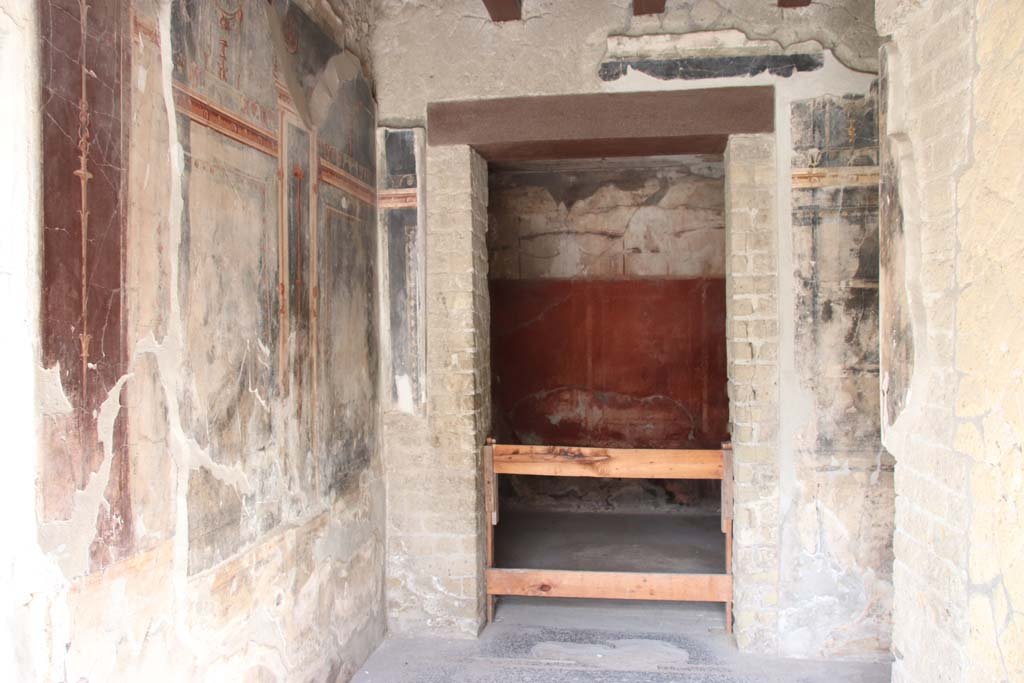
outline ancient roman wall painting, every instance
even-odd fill
[[[273,55],[264,45],[269,31],[263,9],[244,2],[191,2],[184,0],[172,6],[172,43],[178,138],[184,152],[182,236],[179,251],[179,299],[185,328],[187,375],[192,390],[180,398],[184,427],[217,467],[239,469],[254,485],[244,494],[207,469],[192,470],[188,491],[190,574],[216,564],[280,522],[282,514],[274,475],[278,453],[273,431],[274,398],[278,394],[275,370],[279,323],[279,250],[288,248],[279,238],[278,118]]]
[[[122,310],[127,158],[124,114],[129,107],[126,1],[40,0],[38,4],[41,39],[43,196],[41,350],[43,366],[58,374],[66,403],[43,419],[44,454],[40,467],[41,523],[69,520],[74,513],[76,492],[84,490],[92,480],[108,482],[102,494],[107,504],[99,507],[95,536],[89,549],[89,564],[95,569],[127,555],[132,549],[132,513],[123,411],[119,414],[121,376],[127,364]]]
[[[425,398],[425,353],[424,332],[420,323],[423,311],[424,244],[421,215],[422,208],[416,167],[422,154],[422,129],[384,129],[379,131],[381,227],[386,244],[388,325],[391,394],[390,399],[394,408],[406,413],[414,413],[421,409]]]
[[[878,147],[875,92],[870,96],[825,97],[799,102],[793,106],[794,160],[792,205],[797,276],[797,348],[810,352],[798,354],[809,385],[813,384],[817,393],[817,444],[820,449],[876,448],[878,444],[878,184]]]
[[[260,2],[182,2],[175,3],[173,40],[180,141],[186,149],[186,237],[182,242],[182,300],[188,322],[190,370],[197,390],[184,403],[196,418],[190,427],[217,466],[241,469],[251,486],[241,495],[205,470],[194,472],[189,488],[190,572],[202,571],[278,524],[335,499],[369,463],[374,447],[377,362],[375,288],[376,251],[374,173],[375,108],[357,59],[341,50],[299,9],[281,4],[285,57],[280,60],[269,47],[269,21]],[[284,69],[293,69],[300,92],[290,91]],[[312,101],[318,104],[316,120],[303,120]],[[284,419],[289,429],[274,429]],[[227,203],[238,208],[224,215]]]
[[[321,454],[319,485],[323,494],[333,498],[351,487],[376,448],[376,407],[378,399],[378,328],[376,282],[377,252],[375,118],[374,102],[367,81],[349,76],[358,66],[349,53],[332,57],[324,68],[339,84],[320,130],[317,148],[319,166],[316,245],[319,287],[317,317],[318,448]]]
[[[782,545],[780,589],[780,632],[794,635],[782,647],[839,654],[862,647],[888,651],[892,600],[893,460],[881,445],[879,411],[879,282],[877,85],[864,95],[826,96],[795,102],[791,110],[792,157],[791,166],[792,254],[795,316],[793,361],[796,376],[781,391],[791,417],[783,420],[783,442],[790,454],[783,456],[783,500],[793,520]]]
[[[134,553],[133,496],[152,499],[144,508],[156,516],[141,549],[166,536],[174,504],[187,506],[189,574],[195,574],[228,558],[269,531],[324,510],[356,481],[375,453],[377,359],[375,165],[375,103],[358,59],[338,48],[300,9],[280,1],[276,21],[260,0],[175,0],[170,7],[171,96],[175,121],[161,123],[161,87],[147,89],[137,128],[155,178],[180,177],[180,241],[176,240],[177,215],[146,210],[146,182],[131,185],[141,196],[127,198],[126,163],[130,141],[126,75],[131,36],[139,40],[140,73],[158,79],[161,36],[152,10],[131,16],[126,2],[41,1],[44,118],[43,364],[59,393],[44,416],[47,443],[40,468],[43,524],[73,519],[81,492],[107,481],[105,491],[88,493],[101,502],[88,564],[93,570]],[[178,499],[171,481],[132,482],[128,417],[147,457],[171,458],[171,441],[189,451],[187,491]],[[153,350],[180,344],[180,365],[158,367]],[[127,373],[136,374],[137,411],[120,408]],[[135,351],[128,348],[125,319],[139,320]],[[126,273],[133,273],[131,304],[130,316],[123,297]],[[168,340],[170,317],[181,322],[180,340]],[[275,42],[270,29],[279,22],[286,39]],[[127,252],[125,235],[134,235],[135,252]],[[129,209],[141,224],[125,228]]]

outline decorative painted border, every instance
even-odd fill
[[[271,131],[260,128],[239,118],[230,112],[219,107],[193,92],[192,92],[175,83],[174,88],[174,100],[177,111],[187,116],[192,120],[250,147],[274,157],[279,155],[279,141]]]
[[[829,187],[862,187],[877,186],[879,182],[879,168],[875,166],[849,166],[845,167],[811,168],[798,168],[792,170],[792,188],[799,189]]]
[[[413,208],[417,207],[418,195],[417,191],[414,187],[413,189],[388,190],[381,191],[378,195],[378,207],[383,209],[404,208]]]
[[[353,196],[360,201],[372,206],[376,205],[377,195],[374,188],[334,165],[321,157],[318,161],[318,180],[328,184]]]

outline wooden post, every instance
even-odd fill
[[[497,476],[494,471],[493,447],[495,442],[494,438],[487,438],[482,451],[484,498],[486,517],[486,569],[494,568],[494,544],[495,526],[498,520]],[[487,623],[491,623],[494,617],[495,605],[495,597],[488,592],[486,597],[487,603]]]
[[[728,575],[732,576],[732,538],[734,511],[734,488],[733,455],[731,442],[724,442],[722,446],[723,452],[723,476],[721,486],[721,507],[722,531],[725,535],[725,557],[726,563],[725,570]],[[733,602],[730,592],[730,599],[725,603],[726,613],[726,630],[730,635],[733,631],[732,614]]]

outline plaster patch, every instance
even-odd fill
[[[38,408],[41,415],[45,416],[69,414],[73,412],[73,407],[64,391],[60,377],[60,366],[59,362],[50,368],[36,367],[36,385]]]

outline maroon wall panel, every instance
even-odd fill
[[[71,514],[75,490],[82,489],[102,464],[103,455],[96,424],[97,411],[125,369],[125,344],[122,320],[122,283],[125,217],[124,184],[127,149],[122,113],[127,110],[126,5],[120,0],[39,0],[42,72],[43,218],[41,339],[43,362],[48,368],[59,364],[62,387],[73,409],[71,414],[48,419],[45,425],[47,442],[42,461],[41,493],[44,520],[67,519]],[[110,507],[101,506],[97,535],[92,548],[93,566],[101,566],[127,553],[132,537],[123,412],[114,429],[114,452],[106,498]]]
[[[495,280],[490,283],[492,318],[492,365],[496,437],[508,442],[617,447],[718,447],[728,434],[728,412],[725,335],[725,281],[721,278],[674,280]]]

